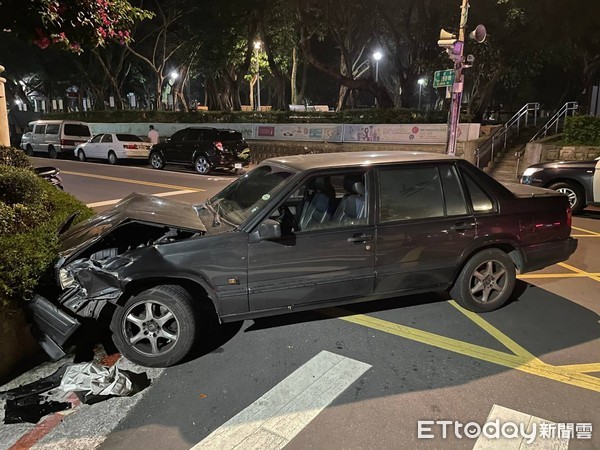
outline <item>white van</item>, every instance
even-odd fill
[[[46,153],[52,158],[56,158],[61,154],[67,154],[71,156],[76,146],[89,140],[92,136],[90,128],[88,124],[84,122],[65,120],[37,120],[39,121],[30,122],[22,137],[21,143],[21,147],[29,156],[35,152]]]

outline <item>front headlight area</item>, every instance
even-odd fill
[[[65,290],[72,286],[75,282],[75,279],[71,271],[64,267],[59,270],[59,282],[61,289]]]
[[[543,168],[538,168],[530,167],[525,170],[522,175],[523,177],[527,177],[532,175],[538,172],[543,170]]]

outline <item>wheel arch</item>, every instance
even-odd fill
[[[456,281],[463,268],[474,255],[482,251],[489,249],[498,249],[506,253],[515,265],[516,269],[520,271],[524,265],[524,257],[522,252],[516,242],[510,239],[503,239],[501,240],[497,240],[480,243],[473,247],[466,250],[463,254],[459,263],[456,268],[452,283],[454,284]]]
[[[182,277],[164,277],[160,278],[152,277],[144,278],[131,280],[126,284],[122,294],[116,303],[120,306],[124,305],[129,298],[143,291],[163,285],[171,285],[178,286],[186,290],[192,297],[195,305],[201,310],[209,309],[210,313],[215,313],[220,323],[221,321],[220,313],[216,299],[216,293],[202,282],[190,278]]]
[[[584,197],[583,200],[585,205],[587,201],[588,194],[586,191],[586,187],[578,180],[574,178],[564,177],[558,177],[560,178],[555,178],[548,182],[544,184],[543,188],[549,188],[552,184],[563,183],[571,184],[580,189]]]

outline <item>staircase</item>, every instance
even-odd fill
[[[536,133],[537,128],[521,130],[519,136],[514,136],[512,140],[502,152],[494,156],[494,160],[490,162],[483,170],[500,182],[518,182],[517,167],[519,163],[519,157],[516,155],[521,155],[524,150],[526,145]],[[518,171],[522,172],[525,168],[520,166]]]

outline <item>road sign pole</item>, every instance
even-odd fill
[[[457,135],[464,82],[462,73],[463,65],[464,46],[465,36],[465,30],[468,18],[469,0],[462,0],[461,11],[461,17],[459,33],[457,44],[458,51],[454,56],[454,63],[455,77],[452,92],[452,96],[448,122],[447,147],[447,154],[452,155],[456,155],[457,139]]]

